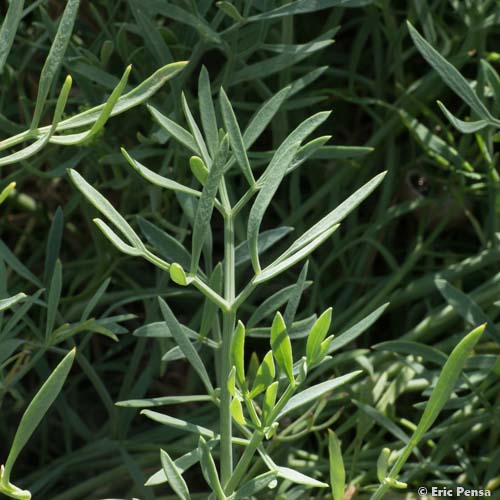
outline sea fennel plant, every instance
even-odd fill
[[[159,336],[172,337],[178,346],[165,354],[165,360],[185,358],[198,374],[207,394],[119,402],[120,406],[145,407],[196,402],[211,402],[219,408],[219,427],[213,430],[148,409],[141,412],[156,422],[199,435],[198,447],[174,461],[165,451],[161,452],[162,468],[148,480],[149,486],[168,482],[180,498],[190,498],[190,492],[181,474],[198,461],[214,498],[245,498],[276,484],[279,477],[308,487],[327,487],[325,483],[294,470],[275,464],[268,445],[283,418],[355,378],[360,372],[352,372],[306,388],[304,383],[308,374],[327,358],[332,337],[328,335],[331,319],[331,308],[312,321],[294,321],[300,297],[306,285],[307,263],[302,272],[283,313],[276,312],[269,331],[270,349],[259,364],[254,355],[246,368],[245,326],[240,319],[240,310],[254,289],[303,260],[337,230],[341,221],[377,188],[385,174],[376,176],[300,236],[280,255],[269,263],[264,262],[263,253],[290,231],[283,228],[260,231],[264,216],[285,176],[297,168],[327,142],[328,136],[305,141],[329,117],[329,112],[320,112],[306,119],[291,132],[276,150],[262,173],[258,175],[250,160],[249,150],[264,131],[287,97],[289,88],[283,89],[261,106],[242,133],[229,99],[221,88],[219,103],[223,129],[219,129],[208,73],[203,68],[199,80],[199,108],[203,133],[196,122],[183,95],[182,105],[188,130],[150,106],[149,111],[160,126],[193,153],[189,165],[199,187],[189,187],[154,172],[122,150],[123,155],[134,170],[152,184],[175,192],[192,227],[191,252],[173,238],[151,223],[141,220],[140,226],[149,244],[146,244],[117,210],[74,169],[69,172],[72,182],[107,220],[94,219],[100,230],[123,253],[144,258],[169,274],[172,281],[181,286],[193,286],[206,297],[200,333],[181,324],[166,302],[160,298],[160,307],[165,323],[155,324]],[[211,245],[214,209],[222,216],[224,230],[224,249],[222,261],[217,264]],[[291,338],[298,329],[305,329],[308,336],[303,357],[294,355],[302,346],[292,347]],[[216,364],[216,376],[214,380],[198,351],[213,348]],[[242,221],[246,230],[246,241],[237,242],[234,223]],[[251,275],[240,272],[243,263],[251,264]],[[239,197],[237,187],[247,186]],[[214,456],[218,456],[220,467],[216,466]]]

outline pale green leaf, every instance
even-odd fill
[[[34,397],[26,409],[22,417],[10,449],[5,465],[2,481],[4,484],[8,483],[13,466],[18,456],[26,444],[37,427],[41,420],[60,392],[73,363],[76,351],[73,349],[67,354],[50,375]]]
[[[169,307],[163,299],[159,298],[160,307],[164,318],[171,333],[174,339],[203,382],[209,394],[213,393],[214,390],[210,378],[202,361],[198,353],[185,333],[177,319]]]
[[[190,498],[189,491],[188,487],[175,463],[167,452],[162,449],[160,451],[161,457],[161,461],[164,472],[167,479],[171,487],[176,494],[180,500],[189,500]]]

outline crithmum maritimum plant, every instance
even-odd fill
[[[338,229],[340,221],[377,188],[385,174],[379,174],[300,236],[278,257],[268,264],[264,264],[262,255],[270,245],[286,234],[281,227],[260,233],[263,217],[284,177],[297,168],[329,140],[328,135],[304,142],[329,117],[329,112],[320,112],[305,120],[293,130],[277,149],[261,175],[257,176],[247,152],[265,129],[287,97],[290,88],[282,89],[258,110],[245,130],[241,131],[229,99],[221,88],[219,105],[225,130],[219,130],[207,71],[202,69],[199,81],[199,99],[203,135],[182,95],[182,104],[189,131],[152,107],[148,109],[159,125],[191,151],[190,168],[201,187],[192,188],[157,174],[122,150],[123,155],[135,171],[154,185],[177,192],[183,208],[192,225],[191,252],[154,225],[141,220],[141,228],[151,246],[147,246],[121,214],[74,169],[69,172],[73,183],[108,220],[94,219],[100,230],[118,249],[129,255],[142,257],[169,273],[172,280],[180,286],[193,286],[206,296],[207,303],[202,324],[217,325],[216,316],[221,315],[222,329],[213,326],[211,339],[205,330],[199,334],[180,324],[168,304],[160,298],[164,335],[171,336],[177,344],[163,359],[186,358],[202,380],[207,394],[122,402],[120,406],[149,407],[164,404],[210,401],[219,407],[219,428],[215,431],[148,409],[142,410],[143,414],[159,423],[199,435],[199,447],[175,461],[165,452],[161,453],[162,468],[146,484],[168,482],[180,498],[189,498],[189,490],[181,474],[198,460],[212,494],[219,498],[243,498],[275,485],[280,478],[311,487],[328,487],[325,483],[289,468],[276,465],[265,444],[276,434],[281,420],[298,409],[355,378],[361,372],[352,372],[305,389],[304,382],[310,372],[320,365],[330,352],[331,336],[327,337],[331,319],[331,308],[306,325],[308,337],[304,356],[294,359],[290,335],[305,324],[294,321],[300,297],[305,285],[307,264],[303,270],[283,314],[276,312],[270,330],[270,349],[260,363],[255,359],[245,368],[245,326],[238,318],[239,309],[255,288],[303,260]],[[222,262],[214,263],[210,245],[211,220],[214,209],[222,216],[224,227],[224,256]],[[214,349],[218,367],[216,382],[212,379],[197,350],[201,346]],[[238,268],[244,263],[251,263],[253,275],[241,289],[237,287]],[[245,218],[246,241],[236,245],[235,220]],[[268,470],[263,473],[253,472],[257,452]],[[232,186],[236,182],[247,183],[246,193],[238,197]],[[216,466],[213,452],[219,446],[220,468]]]

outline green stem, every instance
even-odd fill
[[[231,495],[239,483],[246,472],[250,464],[257,449],[260,445],[263,439],[264,435],[262,431],[255,431],[249,443],[239,461],[226,487],[226,494]]]
[[[235,326],[235,310],[222,310],[223,318],[223,324],[221,358],[220,387],[221,392],[220,397],[220,437],[221,441],[220,450],[220,455],[221,481],[223,485],[228,483],[232,475],[233,469],[232,446],[232,424],[230,407],[231,397],[227,386],[227,382],[231,368],[231,349],[232,337]],[[232,216],[228,215],[224,220],[224,298],[230,305],[234,301],[235,293],[235,285],[234,226]]]
[[[402,454],[399,457],[396,462],[393,466],[389,475],[386,482],[380,485],[373,495],[372,494],[371,500],[376,500],[384,498],[385,494],[390,488],[390,484],[387,482],[396,480],[399,472],[408,459],[417,443],[411,440],[404,449]]]

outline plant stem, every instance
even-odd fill
[[[232,475],[233,469],[232,446],[232,424],[230,408],[231,398],[227,384],[228,379],[231,366],[231,349],[232,337],[235,326],[235,310],[222,310],[223,320],[222,345],[221,353],[220,400],[220,437],[221,441],[220,450],[220,471],[222,485],[226,485],[229,481]],[[232,215],[227,215],[224,219],[224,298],[230,305],[234,301],[235,295],[234,236],[234,227]]]
[[[258,430],[259,431],[254,432],[250,441],[239,461],[226,487],[226,494],[228,495],[232,494],[235,489],[246,472],[257,449],[261,443],[264,436],[263,432]]]

